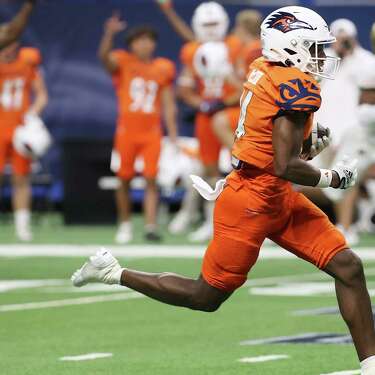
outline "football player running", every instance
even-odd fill
[[[170,273],[146,273],[121,267],[116,259],[106,250],[100,251],[72,276],[73,285],[80,286],[92,282],[123,285],[164,303],[204,311],[215,311],[238,288],[245,283],[248,274],[258,257],[261,245],[265,238],[269,238],[290,252],[311,263],[334,278],[337,297],[341,313],[348,326],[361,363],[363,375],[375,375],[375,335],[372,311],[361,260],[347,245],[343,236],[329,220],[325,214],[300,193],[293,191],[291,183],[326,188],[346,189],[354,184],[356,176],[355,160],[342,161],[330,170],[318,169],[300,157],[303,140],[309,136],[312,126],[313,114],[320,106],[321,102],[319,85],[315,77],[330,77],[324,68],[328,59],[337,64],[338,60],[325,55],[324,46],[335,41],[321,15],[307,8],[291,6],[278,9],[266,17],[262,24],[261,31],[263,58],[257,59],[251,66],[242,96],[241,111],[236,140],[233,149],[233,162],[235,169],[215,191],[208,194],[203,185],[196,184],[203,194],[211,199],[217,198],[214,217],[214,236],[204,256],[201,274],[196,280]]]
[[[35,129],[31,123],[41,123],[39,116],[47,105],[48,99],[47,91],[43,76],[39,68],[41,57],[39,50],[32,48],[20,48],[19,42],[14,42],[0,51],[0,184],[5,166],[9,161],[12,167],[12,184],[13,188],[12,203],[14,212],[16,235],[20,241],[29,241],[33,238],[30,225],[31,195],[29,176],[31,165],[31,144],[38,144],[39,140],[26,140],[29,146],[23,146],[17,141],[20,128],[26,129],[27,125]],[[33,138],[39,134],[34,133],[42,126],[38,126],[35,131],[27,129],[33,133]]]
[[[10,21],[6,23],[0,24],[0,49],[5,47],[18,39],[25,28],[37,0],[27,0],[16,16]]]
[[[130,204],[130,183],[135,173],[134,164],[137,157],[142,157],[144,162],[143,175],[146,181],[146,189],[144,201],[145,219],[145,239],[152,241],[160,241],[156,225],[158,194],[156,181],[162,136],[161,117],[164,116],[165,121],[171,141],[175,143],[177,135],[175,98],[173,88],[173,83],[175,76],[175,66],[173,62],[164,58],[154,58],[157,40],[157,34],[153,29],[147,26],[137,27],[128,31],[126,39],[129,50],[113,50],[113,42],[115,35],[126,28],[126,23],[120,19],[119,14],[115,14],[105,23],[104,34],[99,49],[99,57],[107,71],[112,77],[118,99],[119,113],[111,163],[111,168],[117,175],[120,180],[120,185],[116,193],[116,199],[119,221],[119,226],[115,241],[122,244],[131,241],[133,236],[130,218],[131,209]]]

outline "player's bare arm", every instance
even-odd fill
[[[48,93],[47,89],[43,75],[39,73],[34,80],[32,84],[33,97],[34,97],[33,103],[30,108],[29,112],[39,116],[43,111],[46,107],[48,103]]]
[[[37,0],[27,0],[18,13],[12,20],[0,26],[0,48],[6,47],[8,45],[19,38],[21,34],[24,30]]]
[[[195,79],[193,73],[189,68],[185,66],[182,71],[178,80],[177,94],[179,98],[183,101],[188,105],[195,109],[199,109],[201,104],[203,100],[201,96],[197,92],[195,86]]]
[[[98,56],[103,65],[109,73],[114,73],[118,68],[118,64],[115,57],[111,53],[113,46],[114,37],[120,32],[125,30],[127,26],[126,22],[121,20],[119,13],[114,13],[105,23],[103,36],[100,44],[98,52]]]
[[[304,135],[304,127],[309,115],[302,112],[291,112],[279,117],[275,119],[272,138],[274,153],[274,166],[275,174],[279,177],[297,184],[307,186],[317,186],[321,177],[321,171],[300,157]],[[332,176],[331,187],[337,188],[340,182],[338,174],[333,171]]]
[[[173,6],[172,0],[156,0],[156,1],[160,8],[162,12],[165,16],[174,30],[183,40],[187,42],[195,40],[194,33],[190,27],[176,11]]]
[[[167,128],[169,138],[173,143],[177,141],[177,125],[176,121],[177,109],[175,99],[175,97],[172,86],[167,86],[162,90],[161,95],[162,102],[163,106],[164,118],[165,124]]]

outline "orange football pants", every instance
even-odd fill
[[[16,127],[5,127],[2,129],[0,129],[0,175],[4,171],[5,165],[9,162],[12,168],[12,173],[17,176],[25,176],[30,173],[31,167],[31,160],[25,157],[20,154],[14,149],[13,142],[13,137],[14,131]]]
[[[265,238],[269,238],[288,251],[324,270],[330,260],[339,252],[348,247],[343,236],[329,220],[324,213],[303,195],[292,190],[291,184],[258,170],[252,172],[234,171],[228,177],[226,186],[216,202],[214,214],[214,236],[205,254],[202,269],[202,276],[213,287],[229,292],[233,291],[246,282],[248,273],[257,260],[261,246]]]
[[[212,117],[202,113],[197,113],[196,120],[195,135],[199,142],[199,148],[200,158],[204,166],[205,165],[212,165],[218,163],[220,153],[222,146],[219,140],[216,136],[212,128]],[[228,118],[228,122],[234,133],[237,127],[240,112],[240,108],[236,106],[237,107],[230,107],[223,110]]]
[[[143,158],[144,165],[143,174],[144,178],[156,178],[158,171],[158,165],[161,149],[161,140],[162,138],[160,130],[150,132],[145,134],[143,133],[129,131],[125,128],[119,127],[116,132],[114,144],[114,151],[116,151],[120,159],[120,166],[116,173],[119,178],[127,180],[134,177],[135,171],[134,167],[135,161],[138,156]]]

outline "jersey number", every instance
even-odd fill
[[[253,93],[252,91],[248,90],[246,93],[246,91],[242,94],[240,102],[241,111],[240,112],[240,117],[239,119],[237,128],[235,133],[237,138],[239,138],[245,135],[246,131],[245,130],[245,121],[247,114],[248,107],[250,103]],[[248,82],[254,85],[258,84],[257,83],[264,74],[260,71],[256,69],[255,69],[250,72],[250,73],[248,77]]]
[[[152,113],[154,110],[154,104],[156,97],[158,89],[158,84],[154,81],[146,81],[140,77],[136,77],[131,81],[130,86],[130,97],[132,101],[130,105],[130,110],[134,112],[139,111],[146,113]]]
[[[25,81],[21,78],[17,78],[12,80],[5,80],[3,84],[0,99],[0,104],[4,109],[9,111],[12,110],[17,110],[21,109],[23,101],[23,97]]]
[[[248,93],[243,93],[241,97],[240,104],[241,112],[240,110],[240,115],[237,128],[235,133],[237,138],[239,138],[245,135],[245,119],[247,114],[247,110],[251,100],[253,93],[250,91],[246,92]]]

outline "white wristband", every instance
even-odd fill
[[[332,170],[322,169],[320,169],[321,174],[320,179],[316,187],[325,188],[330,187],[332,180],[333,176],[332,174]]]

